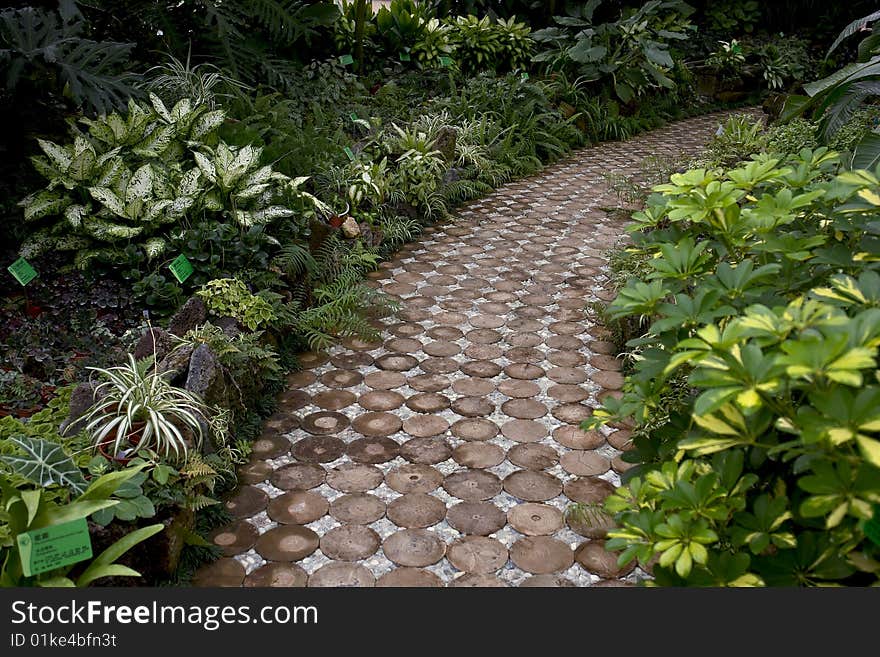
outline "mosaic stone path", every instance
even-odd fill
[[[427,229],[421,240],[408,245],[371,275],[372,284],[401,299],[402,312],[383,321],[383,343],[348,340],[328,353],[302,354],[303,370],[292,375],[247,464],[240,471],[241,488],[226,504],[236,521],[211,535],[226,556],[196,574],[196,586],[611,586],[631,584],[646,574],[637,567],[620,568],[603,546],[604,529],[567,522],[564,511],[571,502],[600,503],[611,491],[628,465],[619,458],[630,437],[624,427],[584,433],[577,427],[605,395],[616,393],[624,380],[605,329],[590,322],[584,305],[614,298],[607,286],[607,254],[623,234],[622,223],[600,209],[619,204],[604,182],[603,174],[637,174],[646,155],[672,156],[699,151],[724,117],[717,114],[683,121],[627,141],[588,147],[530,179],[511,183],[461,209],[452,223]]]

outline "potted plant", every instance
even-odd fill
[[[129,353],[127,365],[108,368],[90,368],[103,380],[95,386],[96,403],[85,413],[86,427],[96,448],[108,458],[125,463],[141,450],[150,449],[168,458],[185,457],[190,446],[198,446],[202,439],[204,418],[210,417],[206,406],[195,394],[171,384],[158,370],[154,363],[138,361]]]

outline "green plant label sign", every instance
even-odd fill
[[[354,112],[353,111],[350,115],[350,118],[352,122],[354,122],[358,121],[358,115]]]
[[[400,61],[405,62],[410,62],[411,60],[411,56],[409,53],[405,52],[401,52],[400,55]]]
[[[181,254],[170,263],[169,268],[180,283],[182,283],[194,272],[192,265],[186,257],[185,255]]]
[[[521,75],[521,80],[524,82],[529,80],[529,75],[527,72],[523,72]]]
[[[37,272],[22,256],[11,265],[7,269],[12,275],[22,286],[26,286],[31,281],[37,277]]]
[[[339,57],[339,61],[341,65],[346,66],[350,65],[354,63],[354,59],[351,54],[347,54]]]
[[[17,540],[20,558],[24,575],[28,577],[85,560],[93,556],[92,547],[86,518],[76,520],[19,534]]]
[[[446,67],[448,67],[452,66],[453,62],[452,58],[451,58],[447,56],[441,56],[439,59],[441,66]]]
[[[346,155],[349,159],[349,160],[354,161],[355,159],[355,155],[350,147],[346,146],[343,150]]]

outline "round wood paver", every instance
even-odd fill
[[[512,441],[526,443],[537,442],[548,436],[548,430],[546,426],[532,420],[511,420],[502,425],[501,431],[504,436]]]
[[[543,343],[543,339],[539,334],[531,332],[520,332],[507,336],[506,339],[507,343],[513,347],[536,347]]]
[[[420,393],[411,397],[407,400],[406,405],[410,410],[420,413],[437,413],[450,407],[450,402],[449,398],[438,393]]]
[[[443,483],[444,489],[451,495],[465,501],[482,501],[490,499],[502,491],[502,482],[495,474],[481,470],[475,470],[471,469],[457,472],[446,476]]]
[[[338,433],[349,426],[350,422],[347,416],[337,412],[326,411],[322,411],[307,415],[303,418],[302,427],[305,431],[311,434],[320,436]]]
[[[498,391],[509,397],[525,399],[531,398],[539,395],[541,391],[540,386],[530,381],[515,379],[509,379],[502,382],[498,385]]]
[[[311,399],[310,395],[303,391],[296,389],[291,389],[282,393],[277,397],[279,408],[284,412],[289,412],[298,410],[306,406],[310,403]]]
[[[226,508],[233,517],[239,519],[249,517],[255,515],[267,507],[269,500],[268,494],[264,491],[254,486],[242,486],[236,492],[225,504]]]
[[[610,469],[611,465],[609,460],[603,456],[593,451],[587,451],[573,450],[562,455],[560,462],[564,470],[571,474],[581,476],[590,476],[602,474],[606,472]]]
[[[547,407],[542,403],[532,399],[512,399],[503,403],[501,407],[502,412],[507,416],[519,419],[528,419],[532,420],[537,419],[546,415],[548,411]]]
[[[393,439],[386,437],[367,437],[355,440],[348,444],[346,448],[346,453],[353,462],[360,463],[373,464],[384,463],[394,459],[399,455],[400,447]]]
[[[345,587],[374,587],[376,583],[374,575],[364,565],[342,562],[330,562],[319,568],[309,577],[308,587],[330,587],[334,588]]]
[[[405,398],[399,393],[388,390],[375,390],[361,395],[357,400],[358,404],[366,410],[377,412],[390,411],[399,408],[405,402]]]
[[[192,583],[194,587],[240,587],[245,578],[245,571],[244,567],[238,560],[231,558],[222,558],[214,562],[201,567],[194,576]]]
[[[519,470],[510,474],[504,479],[503,486],[505,491],[521,500],[532,502],[539,502],[552,499],[563,493],[563,483],[555,477],[545,472],[526,470]]]
[[[447,512],[447,520],[448,524],[462,533],[469,535],[488,535],[496,532],[506,525],[507,519],[503,511],[493,504],[486,502],[462,502],[450,508]]]
[[[387,371],[404,372],[412,369],[420,364],[418,359],[410,355],[396,354],[387,354],[376,359],[374,365],[380,369]]]
[[[386,506],[384,502],[376,496],[365,493],[350,493],[338,497],[330,504],[329,511],[330,515],[341,523],[346,524],[367,525],[380,519],[385,515]]]
[[[422,342],[413,338],[395,338],[385,342],[385,348],[390,351],[407,354],[414,354],[422,349]]]
[[[459,445],[452,451],[452,457],[459,465],[469,468],[483,469],[493,467],[501,463],[505,458],[505,452],[500,446],[489,443],[472,442]]]
[[[504,368],[504,373],[508,376],[514,379],[529,380],[533,380],[538,379],[544,376],[545,372],[542,368],[530,363],[512,363]]]
[[[476,396],[480,397],[490,394],[495,390],[495,386],[492,382],[485,379],[477,378],[463,378],[455,381],[452,386],[453,391],[460,395],[469,396]]]
[[[364,383],[371,388],[378,390],[390,390],[405,385],[407,381],[405,376],[399,372],[385,371],[371,372],[364,377]]]
[[[213,531],[210,536],[212,543],[220,548],[223,552],[224,556],[234,556],[246,552],[255,545],[259,535],[257,529],[251,524],[244,520],[239,520],[225,527]]]
[[[255,548],[258,553],[268,561],[297,561],[311,554],[319,547],[319,536],[309,528],[296,525],[282,525],[269,530],[259,537],[256,542]]]
[[[314,463],[294,463],[280,467],[271,474],[270,481],[275,487],[284,490],[307,490],[318,486],[325,481],[326,472],[322,466]]]
[[[300,371],[289,374],[286,379],[287,384],[292,387],[303,388],[312,384],[317,380],[317,376],[312,372],[305,370]]]
[[[519,587],[555,588],[566,587],[575,587],[575,584],[570,580],[559,575],[549,574],[533,575],[527,578],[520,583]]]
[[[329,505],[326,499],[318,493],[307,491],[290,491],[271,500],[266,511],[270,519],[282,524],[289,524],[304,525],[323,517],[328,511]]]
[[[461,347],[453,342],[439,341],[435,341],[424,345],[422,349],[428,356],[447,358],[459,354],[461,351]]]
[[[449,424],[445,419],[439,416],[419,415],[407,419],[402,425],[405,432],[412,436],[423,438],[433,437],[444,433],[448,430]]]
[[[536,443],[522,443],[511,447],[507,454],[507,459],[515,465],[528,470],[542,470],[550,468],[557,464],[559,460],[558,452],[548,445]]]
[[[581,404],[575,404],[573,403],[555,407],[551,411],[553,417],[568,424],[578,425],[585,420],[592,416],[592,408]]]
[[[585,382],[588,378],[586,373],[582,369],[576,368],[553,367],[546,371],[546,376],[550,379],[561,384],[579,384]]]
[[[423,567],[431,565],[441,560],[446,552],[446,544],[432,532],[424,529],[404,529],[389,536],[383,541],[382,548],[385,556],[393,562],[401,566],[418,567]]]
[[[425,329],[422,325],[415,323],[409,323],[405,322],[393,326],[388,329],[388,332],[396,336],[403,338],[407,338],[424,333]],[[370,362],[372,363],[374,359],[370,358]]]
[[[469,536],[452,543],[447,550],[447,558],[451,564],[460,570],[471,573],[486,574],[494,573],[505,565],[508,559],[508,550],[503,544],[496,540],[482,536]]]
[[[592,430],[588,431],[584,431],[575,426],[565,426],[556,428],[553,432],[553,439],[558,443],[573,450],[586,450],[595,449],[604,444],[605,438],[597,431]]]
[[[339,561],[357,561],[371,556],[378,550],[380,543],[380,538],[374,530],[366,526],[349,524],[336,527],[325,533],[320,540],[320,549],[323,554],[331,559]]]
[[[528,536],[517,541],[510,549],[510,558],[518,567],[527,572],[535,574],[547,574],[559,572],[567,569],[573,564],[574,560],[573,552],[569,546],[561,541],[545,536]]]
[[[333,356],[331,359],[331,364],[340,369],[345,369],[354,370],[369,366],[373,363],[373,357],[364,352],[344,352]]]
[[[474,587],[478,588],[503,587],[508,587],[508,584],[494,575],[472,573],[468,573],[453,580],[450,586],[455,587]]]
[[[476,360],[463,363],[460,367],[461,371],[469,376],[484,378],[491,378],[496,376],[502,371],[502,367],[496,363],[488,360]]]
[[[357,397],[354,393],[343,390],[331,390],[329,391],[324,391],[315,395],[313,399],[313,403],[320,408],[328,410],[335,411],[348,407],[357,401]]]
[[[472,326],[478,329],[496,329],[504,326],[506,320],[502,317],[493,315],[477,315],[468,319],[468,323]]]
[[[463,440],[472,441],[484,441],[489,440],[497,435],[499,430],[496,424],[483,418],[465,418],[454,423],[451,428],[453,435]]]
[[[586,504],[600,504],[604,503],[605,499],[614,492],[615,488],[611,483],[597,477],[581,477],[569,481],[565,483],[564,488],[565,495],[572,501]]]
[[[272,587],[299,588],[307,586],[308,573],[298,565],[291,563],[269,562],[254,571],[245,578],[244,587]]]
[[[342,456],[345,450],[345,443],[337,437],[333,436],[309,436],[298,441],[293,447],[291,451],[292,455],[300,461],[314,463],[324,463],[333,461]]]
[[[388,504],[386,512],[386,517],[400,527],[409,528],[427,528],[440,522],[446,517],[446,505],[436,497],[423,493],[407,493]]]
[[[418,437],[403,443],[400,447],[400,455],[412,463],[433,465],[440,463],[449,459],[453,450],[445,439],[437,437]]]
[[[291,448],[291,443],[286,437],[277,434],[271,435],[265,435],[265,433],[252,443],[251,459],[272,459],[281,456],[290,452]]]
[[[634,560],[623,566],[619,566],[617,562],[619,554],[605,549],[605,540],[591,540],[580,545],[574,553],[575,560],[586,570],[604,579],[614,579],[625,576],[634,570],[636,564]]]
[[[545,358],[544,353],[537,349],[529,347],[514,347],[505,352],[504,357],[514,363],[523,363],[534,364],[541,363]]]
[[[391,413],[383,412],[370,412],[358,416],[352,423],[352,428],[359,433],[372,438],[385,437],[394,434],[401,430],[403,424],[401,420],[398,416]]]
[[[429,374],[446,374],[454,372],[458,370],[459,366],[457,361],[448,357],[429,357],[419,364],[420,369]]]
[[[395,491],[402,493],[428,493],[438,488],[442,482],[443,476],[440,472],[431,466],[415,463],[408,463],[391,470],[385,477],[386,484]]]
[[[451,326],[435,326],[427,331],[428,336],[435,340],[442,341],[453,341],[459,339],[463,336],[463,332],[458,328]]]
[[[442,580],[435,574],[430,571],[418,568],[404,567],[393,569],[380,577],[376,584],[377,587],[395,587],[404,588],[427,587],[441,587],[444,585]]]
[[[483,397],[462,397],[455,400],[451,403],[451,407],[454,412],[465,417],[477,417],[489,415],[495,410],[495,406]]]
[[[529,536],[550,535],[563,527],[563,513],[556,508],[548,505],[532,503],[524,503],[512,507],[507,514],[508,521],[512,527],[521,533]]]
[[[267,461],[253,461],[239,467],[237,471],[239,480],[245,484],[251,484],[264,482],[272,475],[273,471],[272,467]]]
[[[358,372],[354,370],[338,369],[327,372],[320,377],[321,383],[330,388],[346,388],[358,385],[363,381],[363,376]]]
[[[305,369],[314,369],[328,362],[330,358],[326,353],[320,352],[306,352],[297,355],[297,359],[300,365]]]
[[[265,423],[265,428],[278,434],[288,433],[297,429],[301,426],[301,417],[287,412],[279,411],[268,417]]]
[[[446,389],[450,386],[451,382],[448,377],[438,374],[422,374],[420,375],[408,377],[407,382],[410,387],[420,392],[433,393],[439,392]]]
[[[570,384],[557,384],[548,389],[547,394],[555,400],[564,403],[573,403],[587,400],[591,394],[588,391],[578,385]]]
[[[464,354],[470,359],[476,361],[491,361],[503,357],[503,349],[497,345],[471,344],[465,349]]]
[[[326,477],[327,484],[334,489],[344,493],[365,492],[376,488],[383,482],[384,476],[381,470],[375,466],[363,463],[344,463],[328,471]]]

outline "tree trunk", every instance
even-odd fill
[[[357,0],[355,12],[355,50],[354,55],[358,73],[362,75],[364,71],[364,37],[367,7],[367,0]]]

